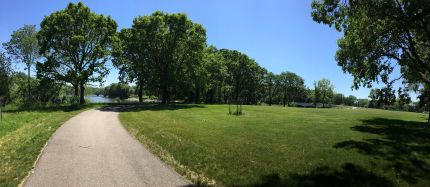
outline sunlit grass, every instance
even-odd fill
[[[121,112],[120,119],[126,128],[156,154],[195,182],[214,179],[218,185],[235,186],[304,186],[308,185],[329,186],[361,186],[365,185],[376,186],[403,186],[407,185],[422,186],[430,186],[430,131],[424,129],[426,118],[424,114],[367,109],[324,109],[286,108],[275,106],[243,106],[243,116],[228,115],[228,105],[181,105],[169,106],[147,105]],[[203,176],[196,177],[196,173]]]

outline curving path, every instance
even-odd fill
[[[130,136],[121,124],[118,118],[118,112],[115,112],[114,108],[106,109],[95,109],[83,112],[74,117],[61,126],[49,141],[36,165],[34,171],[25,182],[23,186],[152,186],[190,186],[191,184],[163,163],[136,140]]]

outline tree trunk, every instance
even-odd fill
[[[27,79],[28,83],[28,90],[27,95],[28,93],[27,98],[27,104],[31,103],[31,98],[30,100],[31,94],[31,81],[30,72],[30,68],[31,67],[27,66],[28,74],[28,78],[27,76],[28,80]]]
[[[224,99],[224,103],[226,103],[230,101],[228,100],[226,91],[224,88],[223,95]],[[230,103],[229,102],[229,104],[230,104]]]
[[[143,86],[141,82],[140,85],[137,87],[139,87],[138,91],[139,103],[142,103],[143,101]]]
[[[84,89],[84,85],[82,82],[80,85],[80,95],[79,93],[80,98],[79,103],[81,104],[85,104],[84,93],[85,87]]]
[[[430,129],[430,111],[429,109],[429,114],[427,124],[427,128]]]
[[[198,88],[196,88],[196,92],[194,96],[195,97],[194,101],[197,105],[200,101],[199,102],[200,97],[200,93]]]
[[[269,106],[273,105],[272,104],[272,96],[269,96]]]
[[[273,91],[272,93],[269,89],[269,103],[268,103],[270,107],[272,105],[273,99],[272,101],[273,95]]]
[[[287,106],[286,105],[286,93],[284,90],[283,99],[283,107]]]
[[[427,100],[428,104],[427,103],[428,107],[427,105],[428,108],[428,112],[429,114],[427,124],[427,128],[430,129],[430,88],[428,92],[427,98],[428,102]]]
[[[169,95],[167,89],[168,88],[163,87],[162,90],[162,104],[167,104],[169,101]]]
[[[222,94],[221,91],[221,86],[218,86],[218,104],[221,104],[222,100],[221,102],[222,97],[221,99]]]
[[[76,85],[73,85],[74,89],[74,96],[77,97],[79,96],[79,89],[78,84],[74,84]]]
[[[425,85],[427,86],[427,109],[429,114],[428,116],[427,127],[425,128],[430,129],[430,84]]]
[[[239,115],[239,103],[237,99],[236,102],[236,115]]]
[[[228,103],[229,107],[229,113],[231,116],[231,104],[229,99]]]
[[[323,104],[323,108],[325,108],[325,103],[326,99],[325,101],[326,95],[324,91],[323,94],[323,99],[322,97]]]

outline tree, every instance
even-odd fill
[[[265,79],[265,84],[267,88],[267,96],[268,98],[266,102],[271,106],[273,103],[273,99],[281,86],[281,77],[280,75],[276,75],[271,72],[270,72],[266,74]]]
[[[334,91],[334,87],[329,80],[325,79],[322,79],[315,83],[315,96],[317,101],[322,103],[324,109],[326,103],[327,105],[332,99]]]
[[[379,91],[379,89],[371,89],[368,97],[370,100],[369,104],[369,108],[377,108],[381,107],[379,106],[379,102],[377,102],[378,98],[378,94],[377,94]]]
[[[218,49],[217,50],[214,46],[210,46],[205,49],[205,54],[203,59],[205,68],[208,74],[207,85],[208,89],[206,95],[206,103],[222,103],[222,95],[223,88],[226,83],[227,71],[227,67],[225,62],[223,58]]]
[[[333,95],[333,103],[337,105],[347,104],[345,102],[346,97],[345,99],[345,97],[342,93],[337,93]]]
[[[408,91],[401,88],[399,88],[397,92],[398,98],[398,103],[401,110],[404,110],[404,106],[407,105],[408,105],[412,102],[408,92],[406,92]]]
[[[369,100],[367,99],[358,99],[357,102],[357,106],[362,107],[368,107],[369,105]]]
[[[377,89],[372,89],[369,95],[371,106],[369,107],[382,108],[386,108],[391,105],[396,101],[395,90],[394,90],[390,87],[383,87],[385,88]]]
[[[10,78],[12,71],[11,67],[11,63],[9,59],[3,54],[5,53],[0,52],[0,83],[1,81],[0,88],[0,107],[6,103],[9,98]]]
[[[282,93],[282,101],[284,108],[286,105],[286,103],[289,107],[291,102],[296,102],[299,97],[299,96],[303,94],[305,89],[306,89],[304,83],[304,79],[297,75],[297,74],[290,72],[282,72],[280,75],[280,81]]]
[[[336,54],[336,59],[339,65],[344,71],[352,74],[354,78],[354,87],[364,86],[371,87],[373,82],[381,82],[391,85],[393,81],[404,79],[404,82],[424,84],[425,86],[430,84],[430,1],[422,0],[413,1],[405,0],[383,0],[379,1],[365,0],[361,1],[357,0],[350,1],[330,0],[314,0],[312,3],[312,16],[315,21],[333,26],[340,32],[344,32],[344,36],[338,40],[338,44],[339,48]],[[396,65],[400,67],[401,71],[400,77],[396,77],[390,81],[390,76],[395,69]],[[429,115],[428,125],[430,128],[430,117]]]
[[[349,95],[349,96],[345,98],[345,105],[351,106],[355,106],[357,103],[357,98],[355,96],[351,95]]]
[[[74,88],[75,96],[79,98],[79,104],[85,103],[84,96],[85,84],[92,82],[102,81],[102,78],[109,72],[105,65],[111,52],[112,44],[115,36],[117,25],[115,21],[108,16],[100,15],[94,13],[82,3],[80,2],[76,4],[69,3],[66,9],[54,13],[44,18],[41,24],[41,30],[39,31],[38,38],[41,49],[41,53],[48,59],[37,67],[40,75],[55,77],[56,80],[60,80],[71,84]]]
[[[4,47],[11,56],[15,61],[24,63],[26,65],[27,75],[27,99],[26,103],[29,104],[31,101],[31,91],[30,72],[32,67],[36,60],[40,58],[39,51],[39,46],[38,41],[36,37],[37,33],[35,25],[24,25],[23,27],[13,32],[13,33],[9,42],[3,44]]]
[[[120,36],[122,43],[122,53],[114,56],[119,60],[115,60],[115,65],[120,68],[120,73],[129,78],[129,82],[136,81],[139,87],[139,90],[143,89],[145,81],[147,83],[147,88],[161,95],[162,103],[167,103],[172,99],[174,95],[186,88],[190,88],[198,76],[194,74],[200,69],[203,56],[203,51],[206,45],[206,31],[200,24],[194,23],[184,14],[169,14],[158,11],[149,16],[141,16],[134,19],[132,28],[121,31]]]
[[[125,99],[129,98],[131,91],[131,89],[129,85],[121,83],[112,83],[112,84],[106,87],[105,88],[105,93],[104,95],[110,98],[114,98]]]
[[[237,103],[242,102],[250,104],[256,103],[258,89],[262,84],[263,77],[265,70],[258,65],[255,61],[247,56],[247,55],[235,50],[221,49],[220,52],[227,67],[227,71],[226,84],[232,87],[232,99]]]
[[[149,55],[147,50],[141,46],[150,38],[148,38],[136,33],[140,30],[122,29],[118,34],[118,39],[114,43],[113,61],[114,65],[119,69],[119,79],[123,82],[135,82],[137,86],[137,94],[139,99],[139,103],[143,103],[143,90],[146,82],[149,78],[149,60],[145,55]],[[140,31],[145,32],[145,29]]]
[[[423,107],[427,109],[429,109],[430,107],[430,86],[426,85],[425,84],[424,88],[420,89],[419,91],[420,95],[418,97],[419,99],[418,106]]]

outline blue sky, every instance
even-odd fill
[[[323,78],[329,79],[335,87],[336,91],[347,95],[351,94],[361,98],[367,98],[370,89],[364,88],[357,90],[351,90],[352,78],[350,74],[344,74],[333,58],[337,48],[336,40],[343,35],[325,25],[319,24],[313,21],[310,15],[310,6],[311,0],[223,0],[186,0],[182,1],[176,0],[108,0],[94,1],[81,1],[93,11],[99,14],[109,15],[118,22],[119,29],[131,26],[133,18],[140,15],[147,15],[157,10],[172,13],[186,13],[190,19],[203,25],[207,31],[208,44],[214,45],[219,48],[235,49],[245,53],[271,72],[278,73],[285,71],[293,71],[304,78],[308,87],[312,87],[314,81]],[[2,0],[0,8],[0,43],[8,41],[12,32],[26,24],[32,24],[39,25],[43,18],[53,12],[65,8],[70,1],[56,0],[40,0],[36,1],[20,0]],[[111,68],[111,72],[106,79],[106,84],[118,81],[118,71]]]

